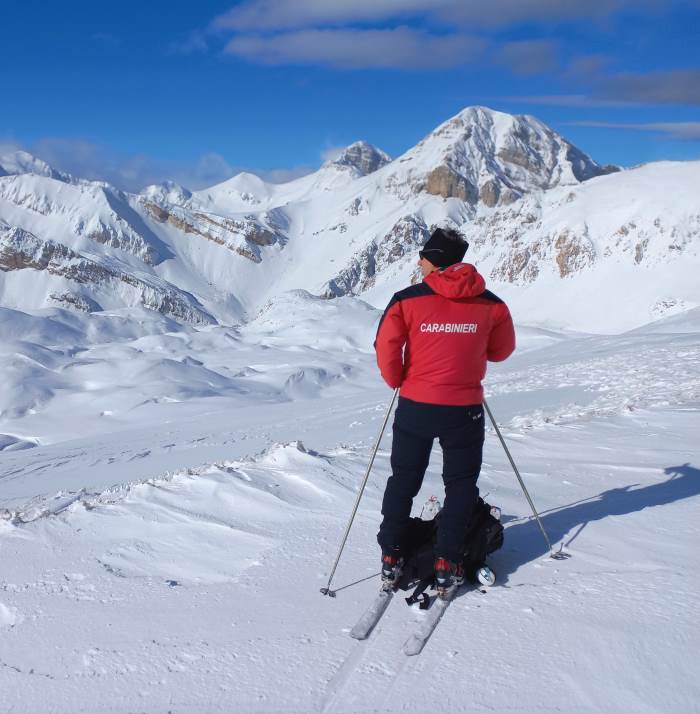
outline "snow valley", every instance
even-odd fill
[[[359,141],[315,173],[285,184],[270,184],[246,173],[200,192],[167,183],[133,194],[68,175],[23,152],[0,157],[0,594],[0,711],[341,712],[390,711],[432,707],[438,695],[449,710],[686,711],[700,699],[693,663],[700,640],[693,617],[699,603],[700,450],[697,438],[700,403],[699,162],[658,163],[625,170],[599,165],[539,121],[472,106],[446,122],[398,159]],[[389,459],[385,440],[338,575],[340,586],[368,577],[331,600],[320,595],[390,393],[377,376],[371,344],[381,310],[394,291],[416,280],[415,252],[436,224],[457,227],[471,242],[468,257],[512,308],[518,325],[518,351],[512,359],[489,370],[487,394],[551,535],[572,557],[563,563],[550,560],[497,440],[489,433],[480,489],[504,512],[506,544],[492,559],[500,581],[486,595],[474,590],[456,599],[423,654],[409,661],[399,651],[409,624],[422,616],[395,602],[368,642],[354,642],[347,633],[377,588],[376,526]],[[437,457],[416,505],[441,489]]]

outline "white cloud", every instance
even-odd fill
[[[193,190],[205,188],[221,182],[244,170],[258,175],[264,179],[276,183],[291,180],[316,169],[309,167],[258,169],[233,165],[217,152],[207,152],[192,162],[163,161],[143,154],[126,155],[118,153],[88,141],[52,137],[41,139],[32,144],[23,145],[13,140],[0,140],[0,155],[23,149],[45,161],[55,168],[83,179],[105,181],[121,189],[136,192],[148,185],[171,180]]]
[[[324,149],[321,153],[321,158],[322,162],[333,161],[337,159],[341,154],[346,147],[343,145],[331,145]]]
[[[499,63],[509,67],[516,75],[527,76],[534,75],[549,71],[556,70],[558,42],[546,40],[529,40],[506,43],[496,50],[496,58]]]
[[[492,0],[486,5],[480,0],[293,0],[246,0],[216,18],[212,24],[217,28],[241,32],[284,30],[375,22],[419,17],[450,25],[498,27],[521,22],[554,22],[579,19],[604,17],[624,7],[655,6],[655,0],[589,0],[584,3],[579,0]]]
[[[566,123],[570,126],[575,126],[629,130],[655,132],[664,134],[674,139],[685,140],[700,140],[700,122],[664,122],[642,123],[623,123],[592,121],[577,121]]]
[[[553,95],[515,95],[498,97],[498,101],[547,106],[558,106],[588,108],[596,108],[603,107],[614,108],[638,106],[638,103],[629,101],[596,98],[585,94],[555,94]]]
[[[11,139],[6,139],[0,138],[0,156],[7,154],[12,153],[16,151],[23,150],[21,144]]]
[[[628,7],[639,12],[682,0],[566,0],[490,0],[486,4],[479,0],[293,0],[244,0],[214,19],[206,30],[210,34],[232,33],[225,52],[255,63],[276,66],[287,64],[318,65],[339,68],[361,69],[378,68],[435,69],[459,66],[474,60],[475,55],[488,44],[479,34],[522,23],[552,27],[563,22],[600,20]],[[532,75],[554,69],[557,45],[554,41],[534,38],[516,42],[500,43],[495,61],[504,64],[519,75]]]
[[[267,65],[298,64],[318,64],[339,68],[355,69],[366,68],[394,68],[435,69],[461,65],[470,61],[483,50],[485,43],[480,39],[461,34],[435,35],[405,27],[385,30],[372,29],[364,30],[345,29],[331,30],[303,30],[270,36],[258,35],[242,35],[234,37],[226,46],[226,52],[244,59]]]
[[[215,18],[213,25],[220,29],[229,29],[237,31],[254,31],[285,30],[312,27],[340,25],[356,22],[375,22],[390,18],[403,17],[423,13],[432,5],[450,4],[439,0],[432,2],[428,0],[296,0],[292,3],[288,0],[249,0],[236,6],[226,13]]]
[[[439,2],[434,12],[437,18],[457,24],[468,25],[480,25],[486,27],[502,27],[519,23],[538,23],[551,24],[575,20],[604,18],[625,7],[632,7],[638,9],[642,6],[654,4],[654,0],[588,0],[584,2],[577,0],[489,0],[487,5],[479,0],[451,0],[447,2]]]
[[[611,64],[612,58],[606,55],[600,54],[591,54],[577,57],[573,59],[568,69],[569,73],[573,76],[579,78],[596,78]]]
[[[625,73],[612,76],[601,81],[599,90],[603,96],[651,104],[673,104],[700,105],[700,69],[683,69],[679,70],[669,70],[646,73]]]
[[[533,104],[560,106],[593,107],[627,107],[643,105],[657,105],[672,104],[692,106],[700,106],[700,69],[667,70],[644,73],[620,73],[605,77],[594,76],[590,79],[591,89],[590,94],[557,95],[536,95],[501,97],[505,100]]]
[[[285,183],[309,174],[317,170],[318,167],[302,166],[297,167],[272,169],[263,169],[252,171],[266,181],[273,183]]]

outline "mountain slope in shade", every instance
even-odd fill
[[[44,163],[23,156],[22,167],[37,171],[0,176],[0,216],[7,230],[16,229],[31,237],[45,246],[60,245],[109,273],[132,276],[135,283],[149,285],[149,300],[116,292],[106,301],[103,286],[70,268],[71,256],[49,281],[41,269],[4,250],[5,264],[0,273],[0,303],[27,310],[60,303],[84,310],[135,304],[151,306],[180,321],[196,314],[225,324],[252,318],[261,306],[287,290],[303,289],[326,298],[357,295],[381,307],[396,289],[416,279],[415,254],[436,225],[462,230],[472,244],[468,256],[488,278],[491,288],[514,301],[514,311],[526,310],[527,321],[598,331],[632,328],[664,314],[700,305],[697,281],[700,211],[691,188],[700,182],[700,163],[655,163],[625,172],[601,166],[538,120],[471,106],[447,121],[396,160],[363,141],[354,143],[314,173],[283,184],[272,184],[246,172],[208,189],[192,192],[170,181],[137,194],[125,193],[103,183],[57,177]],[[173,295],[189,305],[189,310],[174,307]],[[609,310],[610,301],[625,308]]]

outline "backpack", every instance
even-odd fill
[[[409,605],[421,601],[421,607],[426,606],[428,596],[423,593],[434,582],[434,551],[440,514],[438,513],[433,519],[425,521],[419,518],[411,518],[407,527],[403,570],[396,587],[404,591],[415,586],[415,592],[406,599]],[[465,535],[462,562],[466,579],[472,583],[477,583],[477,571],[485,564],[486,556],[502,547],[504,530],[500,520],[492,514],[492,507],[479,498]]]

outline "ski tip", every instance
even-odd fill
[[[403,647],[403,651],[406,656],[415,656],[420,654],[425,644],[425,641],[421,639],[415,637],[411,637],[406,642]]]
[[[327,588],[321,588],[320,591],[323,595],[326,595],[332,598],[336,598],[336,592],[326,587]]]
[[[370,633],[365,631],[358,631],[352,630],[350,633],[351,638],[360,641],[367,639]]]

